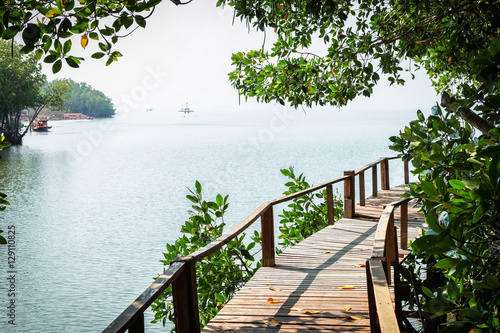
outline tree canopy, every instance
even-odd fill
[[[44,107],[49,107],[53,109],[61,109],[70,86],[68,80],[60,80],[47,84],[45,75],[41,74],[41,67],[36,58],[33,54],[23,55],[20,53],[21,46],[16,43],[10,43],[0,39],[0,88],[2,92],[0,96],[0,129],[5,135],[7,141],[13,144],[21,144],[22,138],[26,133],[29,126],[23,129],[20,120],[21,111],[25,109],[35,109],[32,122]]]
[[[110,117],[116,112],[110,98],[108,97],[102,92],[93,88],[85,83],[77,83],[73,82],[69,97],[65,102],[65,107],[74,113],[80,113],[94,117]]]
[[[492,38],[498,34],[500,19],[497,1],[353,1],[229,1],[221,0],[218,4],[228,4],[234,6],[236,16],[262,30],[268,27],[274,29],[277,39],[270,50],[261,49],[233,55],[234,70],[230,75],[232,84],[246,96],[265,101],[288,102],[292,105],[344,105],[358,95],[371,96],[374,86],[384,73],[392,84],[404,84],[401,74],[405,71],[421,68],[425,69],[438,89],[449,89],[466,79],[469,72],[468,64],[474,58],[483,55]],[[323,54],[310,53],[309,47],[323,44]],[[404,59],[410,60],[410,69],[403,69],[400,62]]]
[[[359,95],[369,96],[382,74],[386,74],[391,83],[403,84],[401,60],[405,58],[412,59],[411,68],[425,68],[439,89],[447,89],[467,76],[469,62],[475,57],[482,55],[492,36],[496,36],[500,21],[499,1],[462,0],[430,1],[391,0],[341,1],[299,0],[275,1],[270,0],[238,1],[218,0],[217,6],[233,6],[236,16],[261,30],[273,29],[277,39],[269,51],[264,49],[238,53],[233,56],[235,68],[230,77],[234,86],[246,96],[265,101],[288,102],[292,105],[343,105]],[[75,35],[85,48],[91,40],[96,40],[100,50],[92,55],[93,58],[105,58],[108,65],[122,55],[113,45],[137,28],[146,26],[146,20],[150,17],[161,0],[139,1],[135,0],[119,1],[112,0],[94,1],[41,1],[17,0],[0,4],[0,13],[3,19],[0,23],[0,32],[3,39],[11,39],[20,34],[24,44],[22,52],[35,52],[38,58],[51,65],[55,73],[65,64],[77,68],[83,59],[71,55]],[[309,47],[322,43],[324,51],[320,54],[310,52]],[[177,5],[185,4],[178,0],[171,0]]]
[[[138,27],[145,27],[147,18],[161,0],[140,1],[132,0],[123,1],[107,0],[100,1],[86,0],[81,1],[67,0],[47,1],[15,0],[0,3],[0,15],[3,19],[0,23],[0,32],[2,39],[10,40],[20,35],[24,44],[21,50],[22,53],[34,52],[39,59],[52,64],[52,69],[55,74],[62,68],[64,61],[68,66],[77,68],[83,58],[76,57],[71,54],[73,36],[79,36],[80,44],[85,48],[91,39],[98,40],[99,52],[94,53],[91,57],[99,59],[106,56],[108,65],[120,57],[120,52],[112,50],[112,46],[120,38],[125,36]]]

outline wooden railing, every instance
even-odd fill
[[[373,195],[377,197],[377,165],[381,164],[381,189],[389,189],[389,160],[395,158],[382,158],[356,171],[345,171],[343,176],[335,179],[283,197],[264,203],[251,214],[236,226],[216,240],[186,257],[175,258],[167,269],[129,306],[106,328],[102,333],[116,333],[121,332],[144,333],[144,312],[168,287],[172,285],[172,292],[176,331],[179,333],[184,332],[200,332],[195,263],[199,261],[213,253],[239,235],[260,218],[261,222],[262,242],[262,258],[264,267],[275,267],[275,255],[273,211],[273,206],[288,201],[306,194],[326,188],[327,196],[327,210],[328,222],[331,226],[334,222],[334,206],[333,185],[344,181],[344,217],[352,219],[355,215],[355,176],[359,175],[360,197],[360,203],[364,204],[365,200],[364,183],[364,171],[372,167],[373,180]],[[405,182],[407,178],[407,167],[405,167]]]
[[[397,230],[394,224],[394,213],[396,208],[400,207],[401,211],[400,226],[400,246],[403,250],[407,248],[408,205],[411,198],[404,198],[390,204],[385,208],[379,221],[375,235],[371,258],[366,263],[369,306],[371,332],[393,333],[400,332],[397,314],[399,309],[398,300],[399,302],[398,288],[399,276],[398,272],[399,260],[397,234]],[[391,284],[391,269],[394,265],[394,276],[396,307],[395,309],[392,301],[389,287]]]

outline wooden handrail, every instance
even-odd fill
[[[142,318],[145,310],[160,296],[176,277],[180,275],[184,266],[183,262],[178,262],[176,263],[172,263],[144,292],[111,323],[102,333],[120,333],[124,332],[128,329],[138,320]]]
[[[271,207],[270,202],[265,202],[240,223],[232,229],[207,245],[203,248],[199,249],[191,254],[195,261],[199,261],[213,253],[221,248],[243,232],[250,226],[259,218],[260,218],[265,211]]]
[[[325,188],[327,192],[328,224],[334,224],[333,197],[332,185],[337,183],[344,182],[344,211],[345,217],[354,217],[355,197],[355,176],[370,168],[374,171],[374,185],[373,196],[377,196],[376,169],[378,164],[386,164],[385,168],[381,167],[381,171],[388,172],[388,161],[400,157],[382,158],[355,171],[346,171],[344,176],[335,179],[264,203],[236,226],[213,242],[185,257],[174,259],[166,270],[128,307],[105,329],[102,333],[116,333],[128,331],[132,333],[144,333],[144,311],[171,285],[172,290],[177,332],[200,332],[198,308],[195,263],[210,255],[221,248],[243,232],[261,217],[263,266],[274,266],[274,256],[275,252],[274,239],[273,206]],[[381,179],[386,179],[388,184],[388,175],[381,175]]]
[[[367,170],[372,169],[372,197],[378,197],[378,182],[377,171],[379,163],[380,165],[380,170],[381,188],[384,190],[390,190],[389,179],[389,172],[388,161],[401,158],[397,156],[395,157],[385,158],[381,158],[358,169],[354,171],[354,176],[358,176],[359,182],[359,206],[365,206],[366,193],[365,188],[365,179],[364,174]],[[404,184],[409,184],[409,173],[408,162],[404,160]]]
[[[386,333],[399,332],[398,320],[392,303],[389,288],[391,284],[391,266],[399,264],[398,250],[396,230],[394,226],[394,212],[397,207],[401,207],[400,230],[400,236],[401,248],[405,249],[407,245],[408,203],[412,198],[402,198],[397,201],[393,202],[386,206],[379,220],[375,234],[371,257],[366,263],[367,271],[367,282],[369,302],[370,320],[370,324],[373,332],[379,332]]]
[[[381,158],[377,160],[362,167],[356,170],[355,171],[355,175],[359,175],[358,174],[367,170],[381,163],[384,159],[385,158]]]
[[[370,320],[372,331],[377,331],[374,326],[378,326],[381,333],[399,333],[400,331],[397,318],[392,304],[390,292],[383,263],[381,260],[368,260],[366,266],[367,270],[368,282],[371,288],[369,288],[370,308]],[[376,310],[376,313],[372,313],[373,306]]]
[[[315,186],[293,193],[288,195],[271,201],[269,203],[273,205],[279,204],[297,198],[306,194],[308,194],[326,187],[329,185],[332,185],[343,181],[349,178],[349,176],[343,176],[332,180]]]

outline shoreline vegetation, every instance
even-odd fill
[[[82,113],[75,113],[64,111],[56,111],[44,108],[38,115],[37,118],[45,118],[45,117],[49,120],[76,120],[87,119],[90,117]],[[28,110],[27,113],[22,115],[20,119],[23,122],[29,122],[33,116],[33,110]]]

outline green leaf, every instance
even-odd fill
[[[500,138],[500,128],[494,128],[492,129],[487,133],[491,136]]]
[[[434,295],[430,289],[425,286],[422,285],[421,287],[424,294],[425,295],[429,297],[434,297]]]
[[[226,299],[223,295],[216,293],[215,296],[216,300],[221,303],[225,303],[224,304],[226,303]]]
[[[456,267],[456,266],[461,260],[453,258],[445,258],[443,259],[442,259],[435,264],[433,267],[446,269]]]
[[[216,198],[216,202],[218,206],[222,206],[224,202],[222,195],[218,194],[217,194]]]
[[[470,318],[475,321],[477,321],[480,319],[481,315],[480,311],[476,308],[464,308],[459,311],[459,316],[461,317],[465,317]]]
[[[489,47],[490,54],[494,56],[495,55],[499,52],[500,52],[500,39],[498,38],[493,38],[493,39]]]
[[[429,211],[425,219],[426,223],[428,224],[432,231],[438,233],[442,232],[442,228],[440,227],[439,222],[437,215],[433,211]]]
[[[79,64],[77,60],[73,57],[68,57],[66,58],[65,59],[66,62],[70,67],[75,68],[79,68]]]
[[[425,118],[421,110],[418,110],[417,113],[418,118],[420,121],[424,121],[425,119]]]
[[[60,71],[62,67],[62,63],[61,59],[57,60],[52,66],[52,72],[55,74],[59,72]]]
[[[438,240],[438,237],[435,235],[425,235],[416,239],[412,244],[412,248],[419,250],[424,250],[428,249],[434,245]]]
[[[56,39],[54,43],[54,50],[55,50],[57,54],[61,54],[62,52],[62,45],[60,41],[58,40],[60,39]]]
[[[95,59],[99,59],[105,56],[105,53],[101,52],[97,52],[91,55],[91,57]]]
[[[431,197],[436,197],[438,194],[437,190],[433,183],[432,183],[428,181],[422,181],[421,184],[422,189],[424,192],[426,194]]]
[[[494,187],[496,187],[498,183],[498,179],[500,176],[500,153],[496,153],[493,157],[490,163],[488,173],[491,182]]]
[[[63,53],[66,54],[71,50],[72,44],[71,40],[67,40],[64,44],[63,49]]]
[[[290,175],[290,171],[287,169],[281,169],[280,171],[285,177],[289,177]],[[287,186],[288,188],[288,185]]]
[[[478,206],[474,214],[473,219],[473,223],[475,223],[479,222],[484,215],[485,215],[485,211],[483,206],[481,205],[482,206]]]
[[[8,40],[11,39],[16,36],[19,30],[19,27],[15,26],[11,26],[3,31],[2,35],[2,39]]]
[[[45,57],[44,60],[45,63],[52,63],[54,62],[59,58],[55,55],[49,55]]]
[[[136,23],[141,27],[144,28],[146,27],[146,20],[144,19],[145,18],[139,15],[136,15],[135,18]]]
[[[486,105],[497,109],[500,108],[500,96],[498,95],[490,95],[485,98]]]
[[[463,182],[468,189],[474,190],[478,190],[480,186],[480,185],[479,181],[470,179],[463,179]],[[469,161],[471,160],[470,158]]]
[[[459,180],[453,179],[449,181],[449,183],[453,188],[460,189],[464,189],[466,188],[465,184],[461,181]]]
[[[493,275],[490,275],[486,277],[486,282],[491,286],[495,288],[498,288],[500,284],[499,285],[499,280],[497,276]]]
[[[483,57],[481,58],[477,58],[471,61],[470,63],[470,67],[485,66],[483,65],[489,66],[493,66],[494,64],[492,60],[488,58]]]
[[[109,50],[108,45],[101,42],[99,42],[98,45],[100,49],[104,52],[107,52]]]

